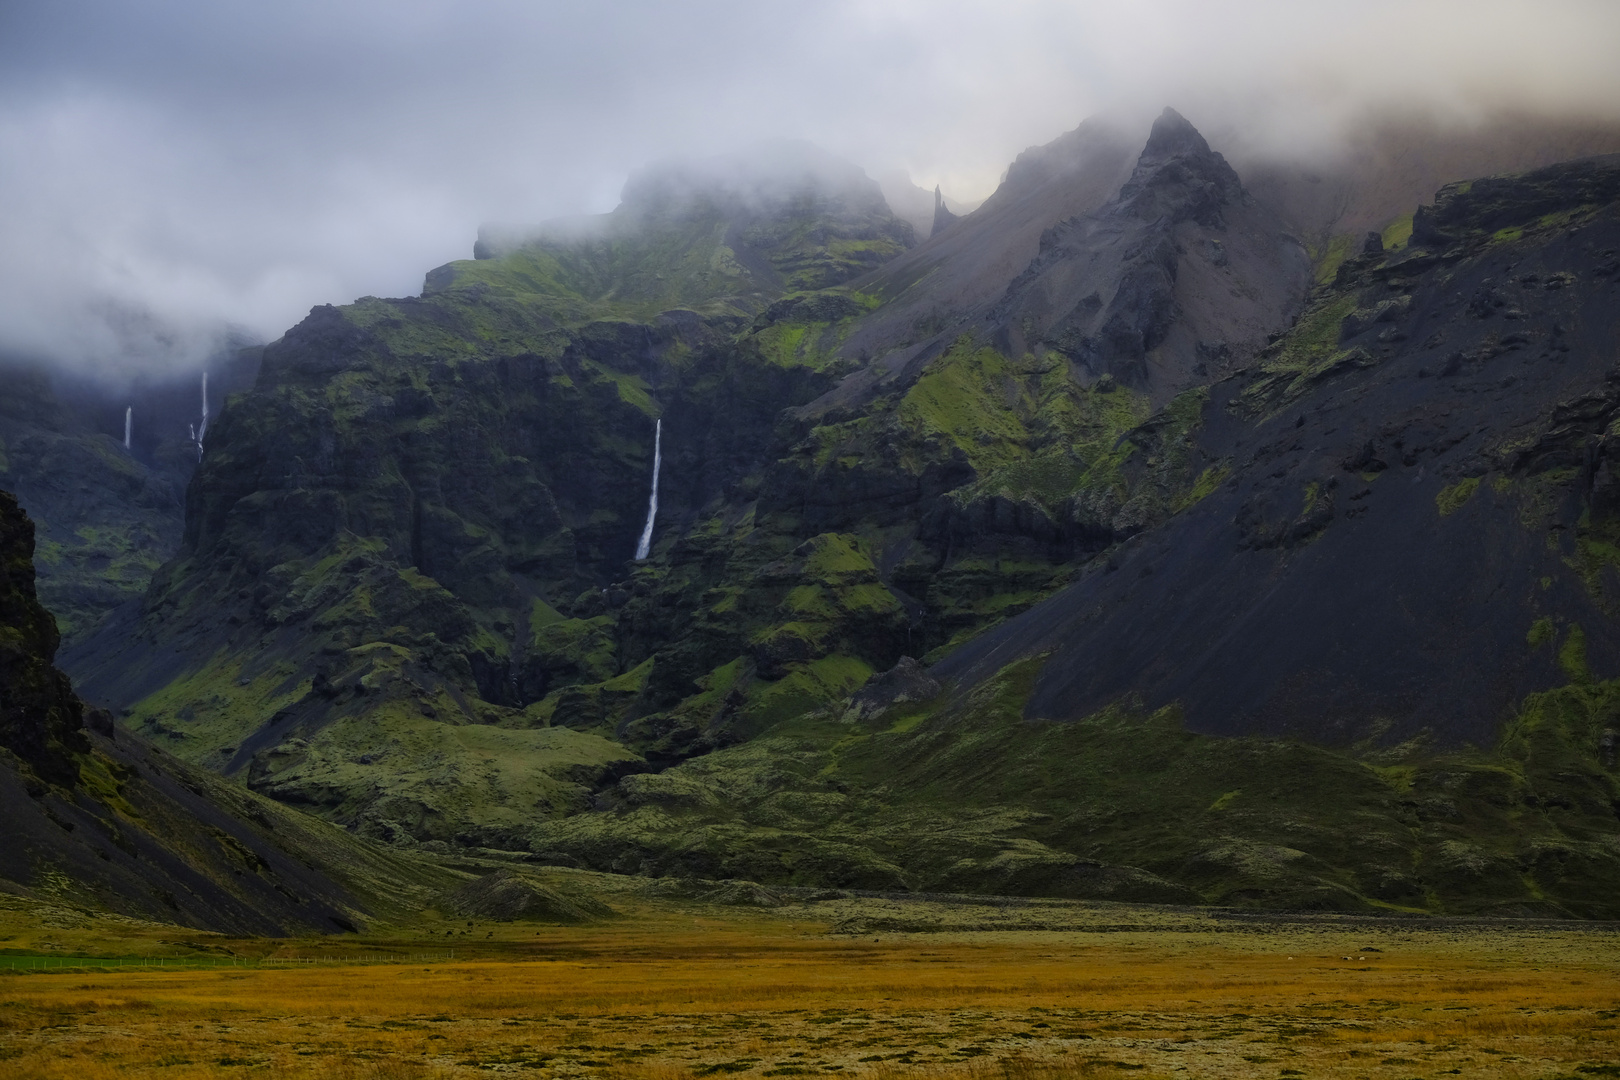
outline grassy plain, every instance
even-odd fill
[[[451,1078],[499,1074],[627,1080],[844,1075],[883,1080],[1061,1080],[1068,1077],[1427,1077],[1592,1078],[1620,1075],[1620,936],[1612,926],[1312,916],[1289,920],[1204,910],[1083,903],[770,894],[750,886],[721,886],[704,895],[622,879],[606,898],[619,915],[593,925],[565,927],[427,916],[416,925],[306,941],[237,940],[9,900],[0,909],[9,969],[0,964],[0,1077],[85,1080],[115,1077]],[[137,957],[123,968],[29,969],[41,954]],[[773,908],[735,906],[764,898]]]

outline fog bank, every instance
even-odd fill
[[[1502,111],[1613,116],[1620,101],[1620,8],[1607,0],[1294,2],[930,2],[764,4],[711,0],[674,5],[637,0],[592,6],[513,0],[351,0],[244,5],[162,0],[135,6],[104,0],[14,0],[0,9],[0,250],[0,351],[83,370],[192,367],[228,333],[270,339],[318,303],[417,292],[425,269],[469,254],[480,222],[526,222],[610,209],[630,172],[651,160],[714,155],[766,138],[806,139],[879,175],[895,169],[959,199],[982,199],[1020,149],[1049,140],[1097,110],[1142,119],[1171,103],[1214,138],[1223,131],[1258,154],[1323,155],[1368,112],[1427,113],[1464,125]]]

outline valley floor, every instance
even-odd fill
[[[708,1076],[868,1076],[876,1080],[1059,1080],[1064,1077],[1434,1077],[1591,1078],[1620,1075],[1620,932],[1591,924],[1383,920],[1339,917],[1259,918],[1212,911],[1053,902],[804,898],[767,911],[625,891],[611,898],[619,917],[580,928],[440,918],[357,936],[295,941],[237,940],[3,898],[0,917],[0,1076],[44,1078],[270,1076],[302,1078],[424,1078],[516,1075],[671,1080]],[[67,954],[102,957],[101,966],[68,967]]]

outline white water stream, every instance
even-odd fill
[[[658,485],[661,466],[661,418],[656,421],[655,432],[655,454],[648,513],[645,525],[641,535],[635,557],[637,561],[644,561],[649,554],[658,502]]]
[[[201,395],[202,401],[201,421],[195,432],[194,438],[197,445],[200,461],[203,454],[204,438],[207,430],[209,418],[209,411],[207,389],[207,371],[202,373]]]

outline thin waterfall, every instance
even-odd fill
[[[644,561],[649,554],[658,502],[658,485],[661,466],[661,417],[655,423],[655,453],[648,514],[635,557],[636,561]]]
[[[127,452],[131,447],[132,423],[132,406],[127,406],[125,418],[123,445]]]
[[[208,425],[209,417],[209,411],[207,387],[208,376],[205,370],[202,374],[201,393],[201,421],[195,430],[193,438],[196,443],[200,461],[203,455],[204,439]]]

